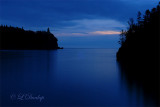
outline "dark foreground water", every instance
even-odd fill
[[[116,61],[116,49],[62,49],[64,50],[44,51],[1,51],[0,54],[0,104],[5,107],[8,106],[45,106],[43,107],[52,106],[91,106],[124,107],[130,107],[151,105],[154,106],[154,100],[151,98],[146,98],[142,88],[140,87],[137,88],[136,84],[128,82],[128,81],[121,71],[119,65]]]

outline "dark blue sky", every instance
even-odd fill
[[[158,0],[0,0],[0,24],[7,25],[22,27],[27,30],[46,30],[49,26],[51,31],[59,40],[59,45],[70,48],[74,47],[83,48],[87,47],[88,48],[117,48],[118,46],[117,42],[119,37],[118,36],[121,29],[126,29],[128,19],[132,17],[135,18],[138,11],[144,12],[145,9],[150,9],[158,4]]]

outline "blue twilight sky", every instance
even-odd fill
[[[57,37],[59,41],[59,45],[68,48],[118,48],[119,46],[117,42],[119,38],[119,32],[123,29],[127,29],[127,22],[130,17],[136,18],[138,10],[144,13],[145,9],[150,9],[158,4],[158,0],[0,0],[0,24],[6,25],[11,25],[17,27],[22,27],[26,30],[45,30],[49,27],[52,33]]]

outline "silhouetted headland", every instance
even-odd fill
[[[137,18],[137,22],[136,24],[132,18],[129,22],[128,21],[129,27],[127,31],[122,31],[119,42],[121,45],[117,53],[117,59],[126,71],[127,77],[128,75],[131,80],[131,78],[139,84],[141,84],[146,92],[150,93],[151,96],[156,99],[158,106],[159,104],[159,95],[160,97],[159,88],[159,81],[160,83],[159,74],[160,71],[159,66],[159,61],[160,37],[160,1],[156,8],[152,8],[152,10],[147,10],[145,11],[145,15],[141,16],[141,12],[138,12]]]
[[[37,32],[31,31],[26,31],[22,28],[14,27],[2,26],[1,24],[0,29],[0,49],[3,50],[45,50],[60,49],[60,47],[58,47],[57,39],[50,31],[48,27],[47,31],[35,31]]]

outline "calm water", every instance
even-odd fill
[[[128,83],[123,74],[121,73],[120,68],[116,60],[116,49],[62,49],[64,50],[44,51],[0,51],[0,74],[1,78],[0,80],[1,84],[0,89],[0,96],[1,106],[45,106],[43,107],[52,106],[113,106],[127,106],[125,107],[145,106],[146,102],[151,104],[153,103],[152,99],[147,100],[144,98],[143,91],[141,88],[136,89],[136,85]]]

